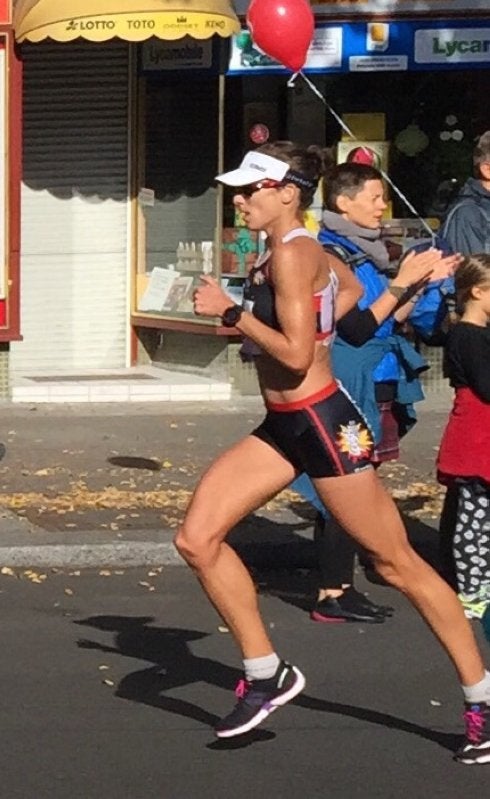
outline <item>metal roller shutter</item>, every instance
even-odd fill
[[[128,135],[128,45],[120,42],[98,44],[78,42],[71,44],[44,44],[24,46],[24,159],[22,197],[22,280],[21,313],[23,342],[12,344],[11,367],[14,374],[50,373],[123,367],[127,365],[128,315]]]

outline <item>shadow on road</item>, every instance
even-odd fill
[[[191,702],[169,696],[167,691],[198,682],[232,690],[240,675],[236,670],[214,660],[197,656],[189,649],[188,643],[205,638],[210,633],[178,628],[162,628],[150,626],[153,619],[148,617],[105,616],[101,615],[75,621],[75,624],[108,632],[115,633],[113,644],[108,645],[82,638],[78,642],[79,648],[120,655],[155,664],[147,668],[130,673],[121,680],[115,692],[117,697],[151,706],[193,720],[211,727],[218,721],[218,717]],[[305,709],[348,717],[380,726],[399,730],[434,742],[447,749],[454,750],[459,742],[459,735],[435,731],[392,715],[361,707],[324,700],[303,694],[292,703]],[[257,742],[266,742],[275,738],[275,734],[267,730],[256,730],[247,735],[236,739],[216,741],[206,747],[215,751],[242,748]]]
[[[142,470],[159,471],[162,469],[162,464],[156,459],[137,456],[127,456],[123,455],[121,456],[112,456],[107,458],[107,462],[114,466],[118,466],[122,468],[138,469]]]
[[[306,611],[310,609],[316,595],[318,586],[317,559],[312,537],[306,537],[296,532],[311,528],[316,514],[310,506],[303,503],[292,503],[291,508],[302,521],[297,524],[287,524],[259,516],[251,516],[235,529],[229,538],[229,542],[251,571],[256,584],[261,592],[273,594],[284,601]],[[421,557],[442,574],[439,558],[439,536],[436,530],[422,520],[408,516],[404,512],[404,500],[399,505],[411,544]],[[365,568],[365,575],[368,581],[383,586],[387,586],[372,568]],[[360,551],[360,558],[363,568],[367,562]]]

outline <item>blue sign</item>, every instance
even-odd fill
[[[459,19],[431,21],[426,19],[416,21],[328,23],[317,26],[304,69],[305,73],[383,72],[422,70],[444,70],[490,68],[490,19],[476,20]],[[286,72],[285,68],[256,48],[248,31],[244,30],[233,39],[228,75],[277,74]]]

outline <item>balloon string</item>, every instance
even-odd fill
[[[334,118],[342,129],[349,137],[352,141],[356,142],[357,140],[355,135],[346,123],[342,119],[327,101],[320,91],[308,77],[301,71],[293,74],[288,81],[287,86],[293,88],[298,75],[302,77],[309,87],[325,106],[329,112]],[[434,241],[435,235],[433,231],[408,199],[386,173],[383,169],[377,169],[387,183],[388,183],[399,198],[421,223]],[[371,155],[370,150],[361,145],[360,149],[367,155]]]

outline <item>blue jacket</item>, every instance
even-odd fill
[[[404,435],[416,421],[413,404],[424,398],[419,378],[420,372],[428,368],[427,362],[403,336],[394,334],[382,339],[374,337],[360,347],[351,346],[337,336],[332,347],[332,363],[334,375],[338,378],[365,417],[372,432],[375,443],[381,440],[381,426],[379,409],[375,394],[375,384],[373,380],[373,373],[377,366],[389,353],[395,358],[398,366],[399,375],[396,386],[395,401],[403,421],[400,421],[400,435]]]
[[[389,281],[388,277],[379,271],[376,266],[362,250],[349,239],[323,227],[319,232],[318,239],[322,245],[334,249],[338,247],[352,255],[349,264],[357,279],[362,283],[365,292],[357,304],[362,311],[367,308],[385,292]],[[399,380],[400,372],[396,358],[393,353],[387,351],[382,358],[378,360],[371,377],[374,382],[395,381]],[[395,325],[395,321],[392,315],[380,325],[375,334],[376,339],[385,339],[392,335]],[[339,257],[344,260],[342,256],[339,251]]]

